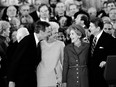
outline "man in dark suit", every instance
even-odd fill
[[[106,63],[106,59],[108,55],[113,55],[115,51],[114,50],[114,38],[110,35],[104,32],[103,29],[103,23],[101,19],[100,18],[96,18],[92,20],[91,20],[89,29],[90,29],[91,34],[92,34],[90,38],[90,49],[88,62],[89,76],[89,83],[90,81],[89,85],[91,85],[88,87],[108,87],[108,85],[105,80],[103,76],[104,71],[104,67]]]
[[[14,59],[11,63],[8,70],[8,75],[9,87],[37,87],[36,76],[36,69],[38,65],[41,60],[41,53],[40,44],[38,44],[38,42],[48,36],[49,25],[50,27],[49,23],[45,22],[38,21],[35,25],[34,34],[31,34],[23,38],[18,44],[18,46],[15,53],[14,52],[13,59]]]
[[[31,12],[30,14],[34,21],[35,22],[39,20],[39,13],[38,9],[41,4],[41,0],[35,0],[35,5],[34,3],[35,11]]]

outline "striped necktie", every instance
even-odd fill
[[[91,54],[93,57],[94,48],[95,50],[96,42],[97,38],[95,37],[94,37],[91,47]]]

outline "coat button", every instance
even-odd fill
[[[78,81],[77,82],[78,84]]]
[[[78,75],[78,72],[77,73]]]
[[[78,75],[77,78],[79,78]]]
[[[78,62],[78,60],[75,61]]]
[[[75,69],[78,70],[78,68]]]

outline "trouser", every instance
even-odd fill
[[[116,87],[116,85],[109,85],[109,87]]]
[[[0,76],[0,87],[7,87],[7,82],[6,78],[1,78]]]

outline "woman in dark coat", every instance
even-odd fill
[[[63,67],[62,82],[63,87],[88,87],[88,77],[87,62],[87,58],[89,46],[89,43],[83,40],[85,39],[83,39],[85,36],[85,32],[83,28],[79,25],[74,25],[76,24],[72,25],[69,27],[70,31],[71,44],[67,45],[64,49],[64,58]]]
[[[6,87],[6,77],[7,63],[7,57],[6,53],[8,45],[8,39],[10,31],[9,28],[10,30],[10,26],[9,22],[5,21],[2,21],[1,19],[0,24],[0,87]]]

